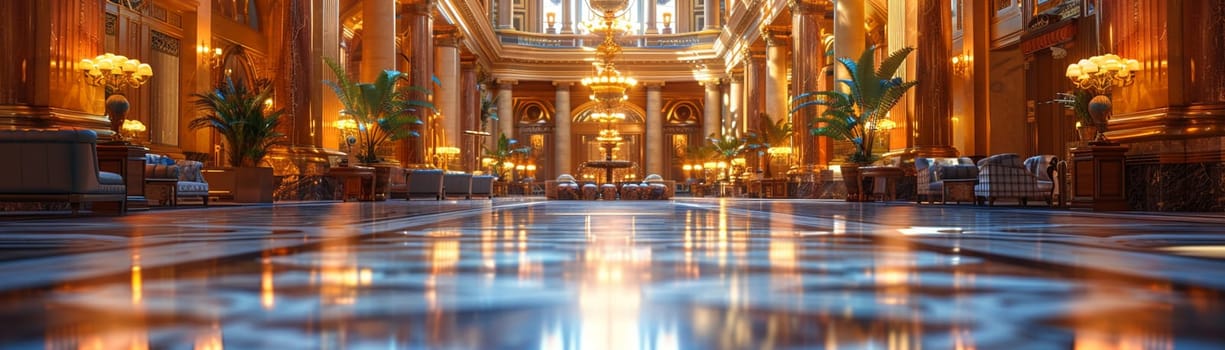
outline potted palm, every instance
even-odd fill
[[[721,137],[710,137],[711,145],[717,155],[721,157],[723,161],[720,166],[725,168],[723,176],[726,180],[731,181],[732,177],[730,171],[733,160],[745,150],[746,144],[745,139],[737,137],[733,135],[725,135]]]
[[[408,86],[405,73],[392,70],[384,70],[373,82],[363,83],[352,81],[341,66],[334,61],[326,60],[336,77],[336,81],[324,81],[334,92],[344,108],[341,112],[341,116],[349,118],[356,124],[355,136],[356,158],[359,163],[376,167],[375,199],[384,199],[388,197],[391,170],[395,165],[385,164],[385,156],[379,153],[386,143],[406,138],[420,136],[411,128],[423,122],[413,114],[422,109],[433,110],[434,106],[430,102],[411,98],[413,92],[429,92],[422,88]]]
[[[874,58],[876,47],[866,49],[857,62],[843,56],[836,59],[849,73],[850,79],[837,81],[845,87],[845,91],[820,91],[803,93],[793,99],[791,113],[815,106],[825,106],[825,110],[813,120],[814,126],[810,131],[813,135],[826,136],[836,140],[850,141],[854,147],[842,169],[844,179],[854,179],[846,182],[848,191],[848,201],[859,197],[858,167],[873,162],[876,158],[873,154],[873,143],[877,125],[900,100],[909,89],[917,85],[918,81],[905,81],[894,76],[914,48],[908,47],[892,52],[877,68]]]
[[[766,114],[762,114],[758,119],[759,123],[758,129],[749,135],[747,148],[757,151],[764,169],[766,178],[773,178],[771,166],[771,148],[784,146],[788,144],[793,131],[792,125],[785,118],[781,118],[777,121],[771,121],[770,117]]]
[[[506,173],[510,167],[506,166],[515,156],[529,154],[531,147],[517,147],[517,140],[509,138],[504,134],[500,134],[497,142],[494,147],[485,149],[485,158],[490,159],[489,165],[493,174],[498,177],[498,181],[504,182],[507,180]]]
[[[271,110],[269,102],[272,94],[272,85],[266,80],[257,81],[250,87],[227,78],[221,84],[210,92],[193,94],[196,109],[206,113],[189,122],[189,129],[196,130],[206,128],[213,129],[223,137],[230,168],[217,172],[210,172],[212,179],[207,180],[217,189],[231,189],[235,202],[271,203],[274,179],[271,167],[259,167],[271,147],[281,144],[283,135],[276,130],[284,109]]]

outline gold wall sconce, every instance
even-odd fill
[[[953,73],[956,75],[966,75],[973,61],[973,57],[964,53],[951,57],[951,62]]]

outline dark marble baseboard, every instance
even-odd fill
[[[1183,212],[1218,212],[1225,211],[1225,163],[1215,162],[1202,163],[1160,164],[1128,164],[1127,169],[1127,196],[1131,210]]]

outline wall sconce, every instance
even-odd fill
[[[673,14],[670,12],[663,12],[662,15],[663,29],[662,33],[667,34],[671,34],[672,32],[671,26],[673,17],[672,19]]]
[[[221,66],[224,52],[223,48],[211,48],[203,43],[197,46],[197,52],[200,57],[205,60],[211,68],[217,68]]]
[[[556,13],[552,12],[546,12],[546,32],[551,34],[556,32],[554,27],[556,23]]]
[[[974,57],[962,53],[951,58],[952,67],[954,75],[965,75],[969,67],[972,63]]]

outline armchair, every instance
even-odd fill
[[[966,157],[955,158],[953,157],[931,158],[917,157],[915,161],[917,190],[916,200],[920,205],[925,201],[933,203],[938,195],[943,201],[945,180],[961,180],[976,179],[978,174],[978,168],[970,158]]]
[[[979,161],[978,183],[974,188],[976,202],[993,205],[996,200],[1002,198],[1016,198],[1021,205],[1027,205],[1027,201],[1031,199],[1049,199],[1050,190],[1044,191],[1039,188],[1037,177],[1027,169],[1017,154],[1007,153],[992,156]]]
[[[124,179],[118,174],[99,171],[96,144],[97,136],[93,130],[0,130],[0,163],[15,167],[8,171],[0,172],[0,200],[36,202],[69,202],[74,215],[84,202],[117,202],[118,214],[126,214],[127,194]]]

